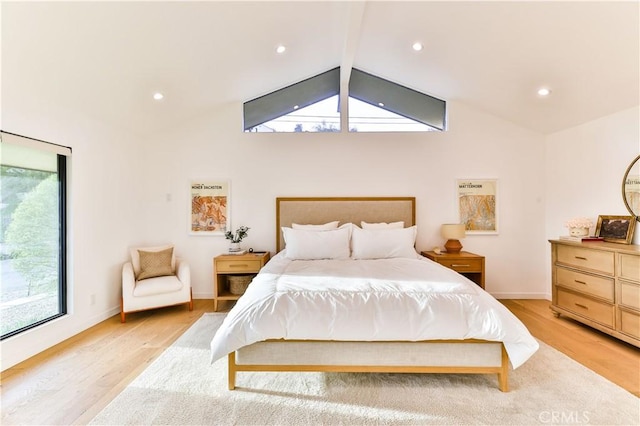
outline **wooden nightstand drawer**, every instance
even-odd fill
[[[598,276],[586,274],[567,269],[560,267],[556,267],[556,275],[557,285],[561,285],[572,289],[582,293],[588,294],[605,299],[611,302],[614,302],[614,279]]]
[[[446,252],[436,253],[433,251],[422,251],[421,255],[437,263],[455,271],[463,275],[484,289],[485,287],[485,257],[473,253],[462,251],[458,253],[452,253]]]
[[[262,262],[258,259],[254,260],[252,259],[247,260],[243,259],[233,260],[225,260],[217,260],[215,264],[216,270],[219,273],[224,273],[228,272],[235,273],[246,273],[257,272],[260,270]]]
[[[437,260],[440,264],[454,270],[458,272],[478,272],[482,271],[482,259],[475,258],[477,259],[443,259]]]
[[[558,306],[590,319],[611,328],[614,328],[614,306],[605,302],[601,302],[587,297],[558,288],[557,291],[557,302]]]
[[[615,254],[612,252],[586,249],[578,247],[559,245],[557,248],[557,262],[569,266],[573,266],[582,269],[587,269],[613,276],[615,272],[614,269],[614,262]]]
[[[252,279],[270,259],[270,252],[258,252],[239,255],[220,255],[214,258],[213,262],[214,272],[214,311],[217,311],[219,301],[234,301],[238,300],[243,292],[241,289],[246,287],[246,279],[249,275]]]

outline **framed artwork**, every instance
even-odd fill
[[[603,237],[604,241],[617,243],[630,244],[633,238],[636,219],[632,216],[622,216],[600,215],[597,222],[596,229],[596,236]]]
[[[192,181],[190,184],[190,197],[189,232],[193,235],[202,235],[223,236],[228,229],[231,229],[229,221],[230,215],[230,183],[227,181]]]
[[[456,179],[456,186],[457,195],[456,199],[458,210],[460,223],[464,224],[466,234],[498,234],[498,218],[497,191],[498,183],[497,179]]]

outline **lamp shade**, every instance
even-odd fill
[[[464,224],[442,224],[441,231],[442,237],[448,240],[452,239],[457,240],[461,239],[465,237],[465,228]]]

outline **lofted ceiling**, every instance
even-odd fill
[[[546,135],[578,124],[640,104],[640,17],[638,1],[497,2],[367,1],[284,1],[115,2],[1,2],[2,68],[2,125],[11,132],[7,118],[14,114],[52,114],[57,110],[95,119],[140,135],[151,135],[171,126],[262,95],[337,66],[354,67],[448,101],[460,102]],[[535,91],[543,85],[551,89],[551,95],[542,99]],[[154,101],[151,95],[158,90],[166,96],[162,101]],[[417,40],[425,47],[418,53],[410,47]],[[288,47],[283,55],[274,53],[279,43]]]

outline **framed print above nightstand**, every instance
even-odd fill
[[[203,235],[224,236],[225,232],[231,228],[229,221],[230,215],[230,183],[227,181],[192,181],[190,184],[190,194],[189,231],[191,235]]]
[[[459,217],[459,223],[465,224],[465,234],[498,234],[498,216],[497,193],[498,179],[457,179],[456,184],[456,199]]]

